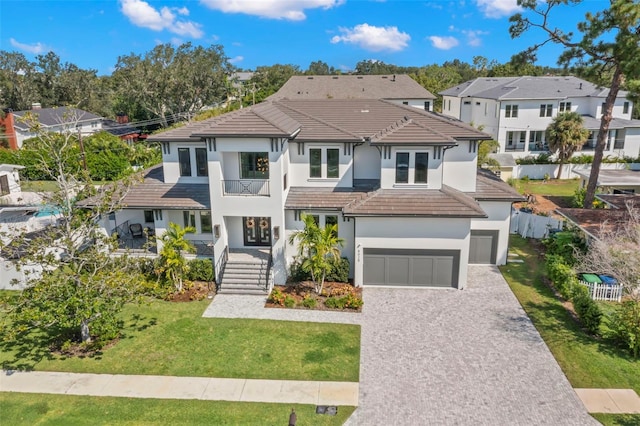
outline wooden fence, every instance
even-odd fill
[[[580,284],[586,286],[589,290],[590,295],[593,300],[608,301],[615,301],[620,302],[622,297],[623,289],[622,285],[611,285],[600,283],[591,283],[580,281]]]

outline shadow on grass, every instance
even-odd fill
[[[573,196],[557,196],[547,195],[549,196],[544,196],[544,197],[558,206],[558,207],[563,208],[569,208],[573,207]]]

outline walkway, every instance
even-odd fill
[[[101,396],[144,398],[215,400],[246,402],[291,403],[322,405],[358,406],[358,383],[350,382],[296,381],[280,380],[259,380],[216,378],[136,375],[88,374],[51,372],[24,372],[0,371],[0,391],[14,392]]]
[[[633,389],[580,389],[576,388],[575,391],[585,406],[588,412],[593,413],[626,414],[640,414],[640,398]]]

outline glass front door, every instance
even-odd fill
[[[245,246],[271,246],[271,223],[269,217],[243,217],[243,224],[244,242]]]

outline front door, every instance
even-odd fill
[[[243,217],[243,224],[244,242],[245,246],[271,246],[271,223],[269,217]]]

